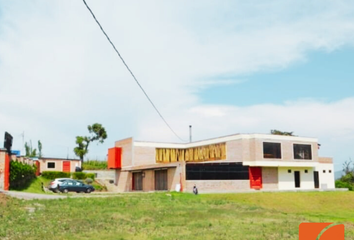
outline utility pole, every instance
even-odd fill
[[[22,137],[22,154],[24,157],[24,132],[23,130]]]

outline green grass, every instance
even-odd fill
[[[8,199],[6,207],[0,207],[0,238],[15,239],[146,239],[256,239],[294,239],[298,239],[298,228],[300,223],[312,221],[343,223],[346,227],[346,239],[354,239],[354,215],[351,204],[354,200],[354,192],[301,192],[299,193],[265,193],[243,194],[219,194],[197,195],[177,193],[156,193],[118,194],[114,197],[80,198],[70,198],[55,200],[40,200],[26,201],[14,199]]]
[[[49,180],[40,176],[38,177],[32,181],[30,185],[26,188],[22,190],[20,190],[21,192],[36,193],[45,193],[42,189],[41,183],[43,182],[44,186],[46,188],[51,181],[52,180]],[[51,193],[50,191],[49,193]]]

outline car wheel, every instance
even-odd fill
[[[91,189],[89,187],[86,191],[86,193],[91,193]]]
[[[63,189],[62,193],[63,192],[64,193],[68,193],[69,192],[68,189]]]

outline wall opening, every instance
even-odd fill
[[[248,166],[243,166],[242,163],[210,163],[196,164],[192,164],[186,163],[186,180],[248,180],[249,178]]]
[[[298,144],[294,144],[293,148],[294,154],[294,159],[307,160],[311,160],[312,158],[312,154],[311,145]]]
[[[263,145],[263,157],[266,158],[281,159],[281,144],[279,143],[264,142]]]

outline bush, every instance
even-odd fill
[[[90,178],[94,180],[95,178],[95,173],[86,173],[86,178]]]
[[[95,174],[93,173],[78,172],[74,172],[73,174],[72,172],[72,178],[74,179],[83,180],[89,178],[93,179],[95,178]]]
[[[85,179],[86,184],[92,184],[93,183],[93,179],[91,178],[86,178],[86,181]]]
[[[42,173],[42,177],[48,179],[65,178],[70,178],[70,176],[71,174],[67,172],[55,171],[43,171]]]
[[[335,183],[335,187],[338,188],[347,188],[351,191],[353,191],[354,189],[354,185],[353,183],[345,182],[340,180],[336,180]]]
[[[12,190],[16,189],[17,190],[21,190],[27,188],[36,177],[35,172],[36,174],[36,166],[32,166],[27,164],[15,161],[10,161],[10,189]]]
[[[107,161],[88,160],[88,161],[83,162],[82,167],[85,170],[103,170],[108,168],[107,163]]]
[[[95,191],[107,191],[107,187],[105,186],[103,186],[96,182],[93,182],[92,185],[95,189]]]

